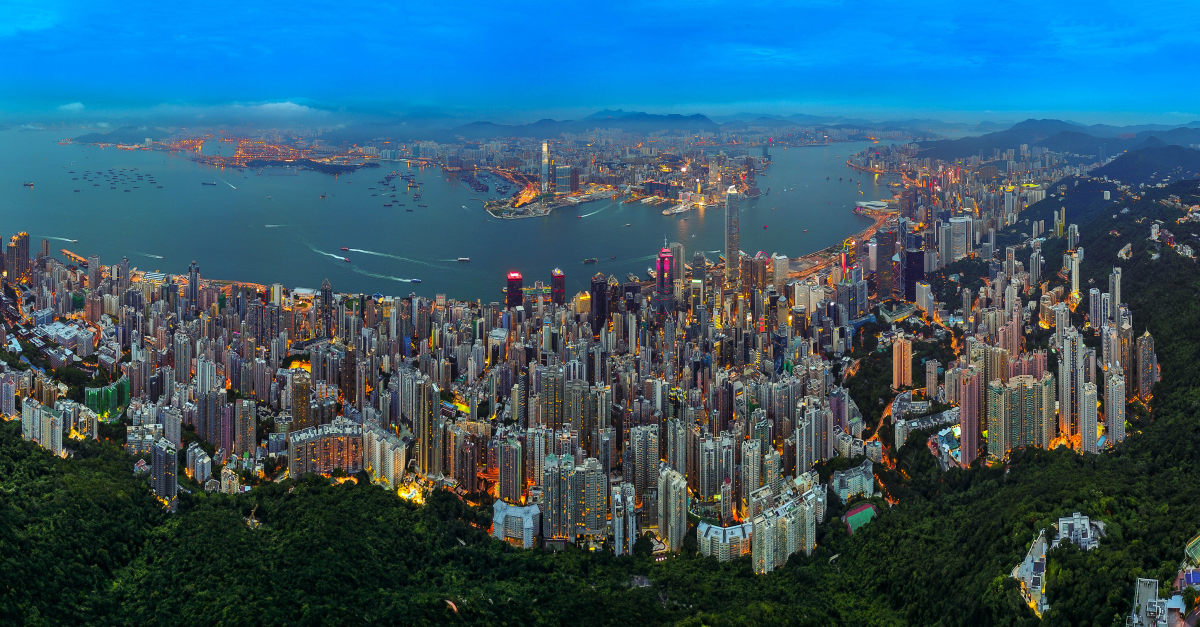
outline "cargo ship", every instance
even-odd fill
[[[598,258],[585,258],[582,263],[585,264],[594,264],[598,262]]]

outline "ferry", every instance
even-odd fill
[[[346,257],[343,257],[343,261],[347,263],[349,263],[351,262],[350,258]]]
[[[462,263],[469,263],[471,258],[467,257],[459,257],[458,259],[457,257],[457,262]]]
[[[349,250],[348,247],[341,247],[340,250],[344,251],[348,251]]]
[[[410,283],[414,284],[418,284],[421,283],[422,280],[419,278],[412,278],[414,279],[410,279]]]

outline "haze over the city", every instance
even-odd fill
[[[743,2],[734,7],[721,3],[462,3],[288,2],[206,2],[184,7],[142,1],[103,5],[72,0],[15,0],[0,6],[0,55],[7,69],[0,76],[0,117],[12,121],[32,118],[92,121],[135,114],[184,119],[253,119],[323,121],[345,114],[443,116],[525,122],[539,117],[576,118],[606,107],[718,116],[746,112],[859,116],[868,118],[929,117],[960,121],[1014,121],[1030,117],[1056,117],[1081,122],[1182,124],[1200,118],[1194,105],[1200,90],[1193,80],[1199,65],[1189,28],[1163,28],[1164,15],[1180,26],[1196,22],[1200,11],[1192,2],[1055,4],[1021,1],[1002,6],[944,1],[899,7],[889,2]]]

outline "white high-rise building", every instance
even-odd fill
[[[1080,450],[1084,453],[1099,453],[1097,445],[1098,440],[1097,433],[1097,389],[1095,383],[1086,382],[1081,385],[1079,418]]]
[[[688,519],[688,498],[687,485],[683,475],[663,464],[660,469],[658,484],[658,513],[659,537],[666,545],[669,552],[680,552],[687,531]]]
[[[730,186],[727,190],[726,195],[725,230],[725,280],[728,287],[735,287],[739,284],[740,268],[740,228],[739,224],[740,218],[740,196],[734,186]]]
[[[1125,437],[1125,420],[1126,400],[1125,395],[1126,385],[1122,369],[1118,364],[1109,368],[1105,383],[1105,400],[1104,404],[1105,424],[1108,446],[1114,446],[1122,442]]]

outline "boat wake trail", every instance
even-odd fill
[[[358,274],[374,278],[393,281],[403,283],[413,283],[413,279],[404,278],[395,276],[376,273],[364,270],[353,264],[351,266],[352,271]]]
[[[592,212],[585,214],[581,214],[581,217],[585,217],[583,218],[589,217],[601,212],[602,211],[608,207],[603,207],[601,208],[596,210]]]
[[[235,190],[237,189],[237,187],[227,181],[226,181],[223,179],[221,179],[222,181],[223,182],[231,188]]]
[[[164,257],[160,255],[152,254],[150,253],[140,252],[136,254],[138,254],[149,258],[160,259],[160,260],[165,258]]]
[[[414,259],[382,252],[353,248],[349,248],[348,251],[363,254],[388,258],[435,268],[443,268],[437,264],[426,261]]]
[[[344,261],[344,258],[340,255],[333,254],[316,248],[309,244],[309,249],[318,254],[333,258],[339,261]]]
[[[265,223],[264,228],[280,228],[288,226],[289,225],[283,224],[266,224]]]
[[[61,237],[51,236],[47,236],[46,239],[66,242],[73,243],[78,243],[78,239],[73,239]]]

